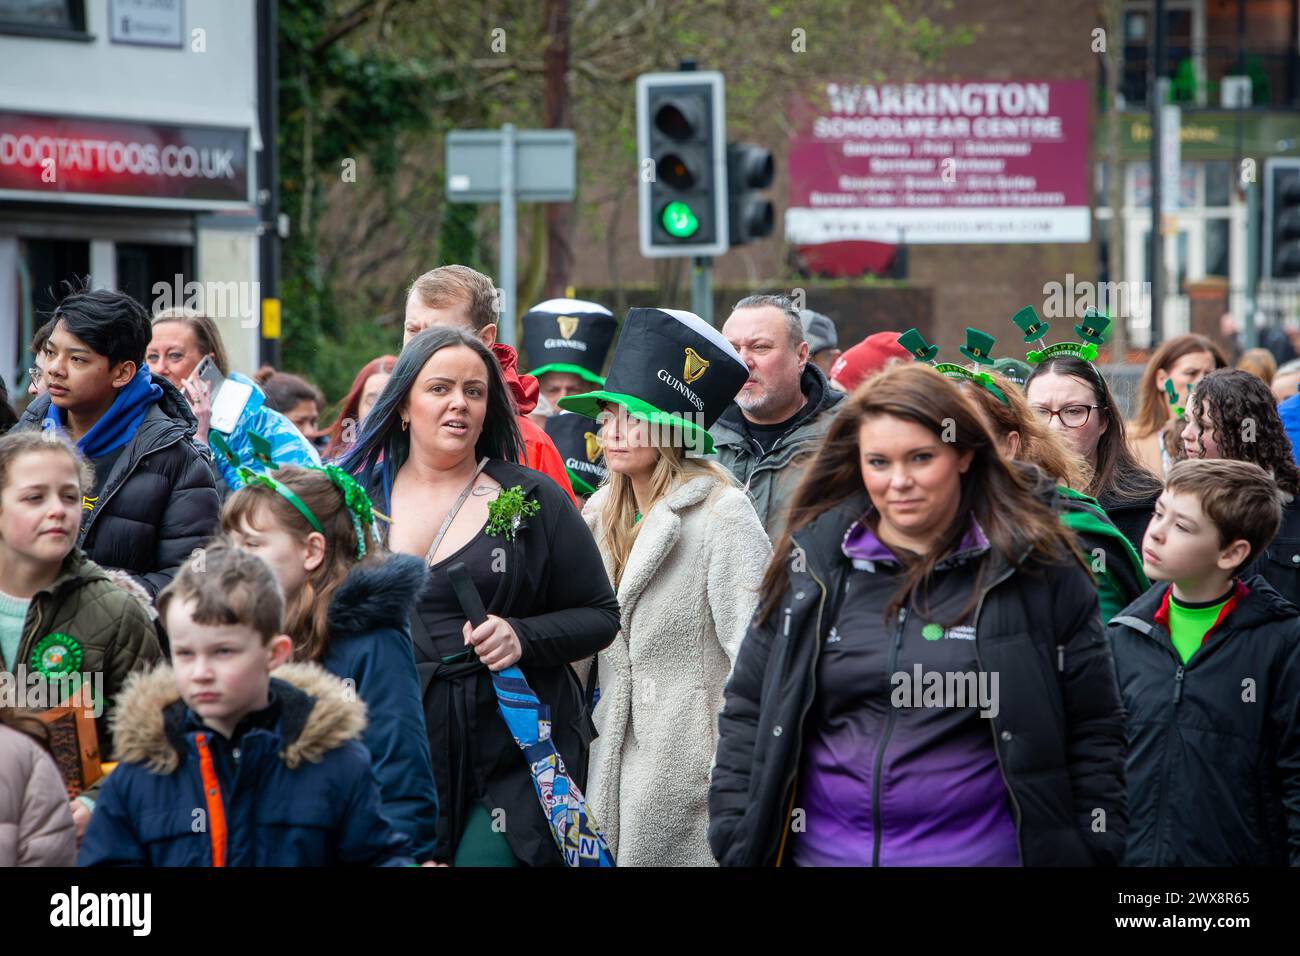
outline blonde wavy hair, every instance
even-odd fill
[[[600,538],[612,557],[613,585],[617,589],[643,522],[635,520],[638,508],[632,482],[629,477],[611,470],[602,486],[609,488],[598,522]],[[716,462],[686,455],[686,449],[677,445],[658,446],[658,458],[650,480],[650,500],[642,511],[643,518],[656,503],[687,482],[697,477],[706,476],[715,478],[724,486],[738,487],[738,483],[729,471]]]

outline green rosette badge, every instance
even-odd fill
[[[486,530],[489,535],[499,535],[508,540],[514,540],[524,520],[536,514],[540,509],[540,503],[525,497],[521,486],[517,485],[507,490],[503,490],[494,501],[489,504],[489,518]]]
[[[80,674],[83,658],[83,650],[79,642],[71,636],[63,633],[54,632],[47,635],[33,649],[30,660],[31,668],[49,678],[56,678]]]

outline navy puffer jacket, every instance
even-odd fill
[[[425,579],[425,566],[419,558],[397,554],[382,561],[357,565],[333,596],[328,617],[330,637],[322,665],[333,674],[348,683],[366,704],[369,722],[363,736],[380,789],[383,810],[394,826],[412,841],[417,861],[432,859],[436,849],[439,811],[419,683],[409,630],[409,613]]]
[[[410,865],[410,842],[383,815],[369,755],[360,738],[365,725],[365,705],[338,680],[316,665],[296,664],[278,668],[271,682],[272,706],[253,716],[232,741],[205,727],[179,697],[175,675],[167,665],[135,678],[119,698],[114,730],[120,763],[104,783],[77,861],[83,866],[207,867],[212,866],[347,866]]]

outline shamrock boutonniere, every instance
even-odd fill
[[[540,503],[526,498],[521,486],[517,485],[509,489],[503,489],[496,499],[489,504],[489,518],[486,530],[489,535],[498,535],[513,541],[524,520],[536,514],[540,509]]]

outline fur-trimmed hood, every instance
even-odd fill
[[[365,562],[355,566],[333,595],[328,614],[328,625],[331,639],[363,634],[382,628],[405,630],[409,627],[409,616],[417,595],[426,581],[425,563],[419,558],[409,555],[390,555],[381,560]]]
[[[271,686],[281,703],[282,712],[279,729],[283,744],[279,754],[288,768],[295,769],[302,761],[319,762],[326,753],[353,739],[360,739],[367,723],[366,706],[343,682],[315,664],[297,663],[284,665],[273,672]],[[188,709],[181,700],[172,666],[163,663],[151,671],[133,675],[119,696],[113,722],[117,760],[142,765],[155,774],[170,774],[180,766],[180,747],[184,747],[182,724]]]

